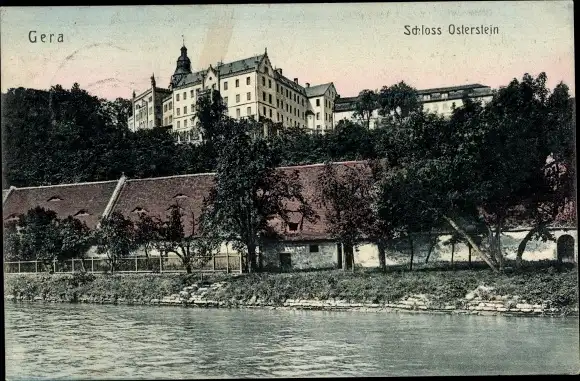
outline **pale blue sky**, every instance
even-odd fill
[[[154,71],[158,86],[167,87],[177,59],[183,35],[194,70],[202,69],[221,59],[226,62],[262,53],[266,46],[273,65],[281,67],[287,77],[312,84],[333,82],[341,96],[351,96],[366,88],[376,89],[402,80],[418,88],[480,83],[496,87],[507,84],[514,77],[521,78],[526,71],[534,75],[546,70],[550,87],[563,80],[574,95],[573,6],[571,1],[522,2],[486,2],[309,4],[106,7],[50,7],[2,8],[0,38],[2,91],[18,86],[44,88],[59,83],[68,88],[75,82],[97,95],[110,98],[120,96],[129,98],[133,89],[139,92],[149,87],[149,78]],[[476,26],[493,25],[499,27],[499,35],[449,35],[448,24]],[[65,35],[62,43],[29,43],[29,30]],[[404,36],[404,25],[441,27],[443,35]]]

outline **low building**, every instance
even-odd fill
[[[3,197],[3,222],[15,220],[18,216],[37,206],[55,211],[60,218],[72,216],[87,223],[90,228],[98,228],[99,219],[117,211],[136,221],[142,213],[166,220],[171,206],[177,202],[183,213],[186,232],[195,232],[202,210],[203,200],[208,194],[214,183],[214,174],[209,173],[144,179],[127,179],[123,177],[118,181],[84,183],[39,187],[13,188]],[[314,208],[319,218],[313,222],[308,221],[293,203],[285,204],[291,218],[288,224],[276,218],[270,222],[283,239],[268,242],[260,248],[259,261],[262,267],[269,270],[339,268],[343,266],[343,249],[329,236],[326,212],[315,202],[318,191],[318,181],[324,168],[323,164],[279,168],[282,171],[297,171],[303,187],[304,197]],[[424,261],[428,255],[433,261],[464,261],[469,259],[471,254],[470,248],[463,244],[451,244],[451,231],[442,231],[435,236],[426,233],[414,236],[412,250],[417,261]],[[530,241],[523,260],[533,260],[565,258],[577,260],[577,227],[573,223],[569,226],[554,226],[550,228],[557,242]],[[501,241],[508,258],[513,258],[521,241],[529,229],[524,227],[513,227],[503,232]],[[375,267],[379,265],[377,247],[369,242],[356,248],[354,254],[355,266]],[[390,242],[387,252],[387,264],[409,263],[411,247],[408,240]],[[333,164],[341,167],[366,165],[361,162],[344,162]],[[225,242],[222,246],[223,252],[234,253],[233,247]]]
[[[422,103],[424,111],[437,113],[446,117],[450,116],[454,107],[461,107],[463,104],[463,97],[467,96],[473,100],[480,101],[484,104],[488,103],[493,97],[493,90],[488,86],[477,84],[418,90],[419,101]],[[348,97],[344,98],[339,98],[335,101],[334,116],[334,128],[341,120],[360,121],[355,115],[355,107],[358,97]],[[381,119],[377,109],[372,113],[369,125],[370,128],[376,128]]]

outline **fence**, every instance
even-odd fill
[[[18,274],[27,273],[44,273],[48,272],[59,273],[73,273],[78,272],[101,273],[110,272],[110,265],[106,258],[98,257],[91,257],[83,259],[73,259],[62,261],[53,260],[52,262],[35,261],[18,261],[4,262],[4,273]],[[184,267],[180,258],[176,257],[153,257],[137,256],[119,259],[116,266],[116,273],[186,272],[186,268]],[[246,259],[238,254],[221,254],[210,257],[196,257],[191,266],[193,272],[212,272],[241,273]]]

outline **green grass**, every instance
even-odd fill
[[[354,272],[337,270],[287,273],[264,273],[246,274],[234,277],[223,274],[204,275],[204,279],[209,282],[227,280],[229,286],[211,292],[205,298],[235,305],[243,304],[253,298],[258,298],[263,302],[276,305],[282,303],[287,299],[316,299],[320,300],[339,299],[356,303],[382,303],[393,302],[413,294],[427,294],[434,303],[457,304],[471,291],[481,285],[494,287],[493,295],[516,295],[530,303],[548,302],[554,308],[569,308],[577,306],[578,294],[577,269],[573,266],[556,267],[552,266],[531,266],[518,271],[496,274],[485,268],[455,270],[443,269],[420,269],[412,272],[400,269],[390,269],[388,273],[358,270]],[[84,297],[93,298],[97,300],[122,298],[146,303],[153,299],[157,299],[177,293],[185,287],[201,280],[199,275],[165,274],[78,275],[15,275],[5,276],[5,295],[23,295],[26,300],[39,296],[48,299],[74,301]]]

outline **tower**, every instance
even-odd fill
[[[191,67],[191,62],[187,55],[187,48],[183,45],[181,49],[181,54],[177,61],[176,69],[171,79],[171,86],[174,87],[188,74],[192,74]]]

